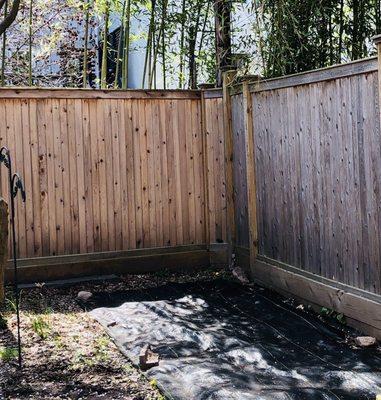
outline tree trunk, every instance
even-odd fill
[[[20,1],[22,0],[14,0],[12,4],[12,6],[9,12],[5,16],[4,14],[4,18],[0,24],[0,36],[4,33],[9,26],[13,23],[17,16],[20,6]],[[3,4],[7,3],[7,1]]]
[[[215,22],[216,57],[217,79],[217,86],[222,86],[222,72],[232,68],[231,35],[231,0],[215,0],[214,4]]]

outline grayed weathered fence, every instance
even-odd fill
[[[80,267],[75,271],[74,258],[39,259],[44,257],[84,255],[76,260],[90,264],[97,257],[111,259],[110,251],[116,258],[125,256],[124,251],[166,248],[179,250],[187,260],[187,252],[202,251],[206,254],[206,244],[226,241],[226,220],[224,212],[223,166],[224,162],[223,127],[219,114],[221,91],[207,92],[202,106],[200,91],[101,91],[62,89],[0,89],[0,145],[7,145],[14,156],[15,168],[23,174],[29,197],[25,207],[18,207],[18,237],[20,265],[26,267],[35,264],[70,263],[72,272],[80,272]],[[154,254],[164,254],[160,252],[142,252],[128,253],[132,257],[147,257]],[[7,196],[6,179],[2,177],[0,195]],[[206,205],[206,190],[210,191],[210,204]],[[56,276],[57,267],[46,276]],[[203,106],[207,114],[202,119]],[[92,272],[87,267],[83,274]]]
[[[340,310],[353,308],[353,303],[343,306],[347,301],[340,291],[326,293],[309,281],[283,273],[288,271],[321,283],[334,284],[346,293],[349,287],[364,290],[372,300],[379,301],[381,290],[381,143],[378,89],[378,65],[376,58],[288,77],[238,86],[232,90],[232,113],[234,145],[234,179],[236,222],[236,250],[241,264],[248,266],[250,251],[256,253],[256,242],[250,241],[250,228],[258,232],[258,261],[251,267],[254,277],[279,289],[291,292],[319,304],[327,305]],[[381,323],[362,306],[359,310],[349,312],[349,316],[381,329]],[[251,117],[253,160],[248,161],[247,154],[248,135],[247,114]],[[250,205],[256,204],[257,222],[250,223]],[[247,179],[249,172],[255,171],[255,177]],[[255,193],[249,193],[249,187],[255,187]]]

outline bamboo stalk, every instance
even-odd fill
[[[125,15],[124,22],[123,20],[124,27],[123,31],[124,41],[122,61],[122,88],[127,90],[128,82],[128,74],[129,60],[130,38],[130,29],[131,7],[131,0],[127,0]]]
[[[162,44],[161,48],[162,52],[162,64],[163,84],[163,88],[165,91],[166,87],[166,55],[165,50],[166,52],[165,39],[165,26],[167,11],[167,0],[163,0],[162,7],[162,24],[161,28],[162,34]]]
[[[152,7],[150,21],[148,34],[146,51],[142,83],[142,88],[144,88],[146,79],[147,69],[148,69],[149,74],[148,78],[150,82],[151,62],[152,38],[152,34],[154,26],[154,17],[155,5],[155,1],[152,1]]]
[[[6,32],[5,30],[3,34],[2,49],[2,55],[1,74],[1,86],[5,86],[5,72],[6,44]],[[5,6],[4,13],[4,17],[8,16],[7,15],[8,9],[8,0],[5,0],[5,3],[4,8]]]
[[[33,7],[33,0],[30,0],[29,15],[29,55],[28,78],[29,86],[32,86],[32,50],[33,38],[32,27]]]
[[[88,60],[88,44],[89,24],[89,16],[90,0],[87,0],[85,7],[85,26],[84,41],[83,68],[83,88],[87,88],[87,80]]]
[[[124,23],[125,18],[126,4],[126,0],[124,0],[122,11],[121,24],[119,32],[119,36],[117,53],[116,58],[116,66],[114,82],[114,88],[118,88],[119,86],[119,82],[118,82],[120,67],[121,55],[123,58],[123,52],[122,48],[124,32],[124,28],[125,22]]]
[[[184,76],[183,72],[184,68],[184,50],[185,30],[185,24],[186,20],[185,13],[186,1],[184,0],[182,2],[182,13],[181,24],[180,45],[180,55],[179,76],[179,86],[181,89],[183,88]]]
[[[108,48],[107,44],[108,36],[109,11],[109,1],[106,2],[105,17],[105,23],[103,37],[103,45],[102,56],[101,77],[101,87],[102,89],[107,88],[107,54]]]

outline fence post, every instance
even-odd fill
[[[373,35],[372,40],[376,46],[377,50],[378,60],[378,85],[379,101],[380,113],[381,111],[381,34],[375,36],[374,37]]]
[[[204,183],[203,181],[204,191],[204,211],[205,241],[209,250],[210,244],[210,215],[209,192],[209,173],[208,150],[208,141],[206,123],[206,115],[205,96],[205,92],[202,88],[201,93],[201,127],[202,131],[203,165],[203,175]]]
[[[248,82],[243,82],[243,104],[245,135],[245,146],[246,176],[247,194],[248,218],[249,240],[249,260],[250,272],[252,272],[258,251],[257,213],[256,186],[254,143],[253,115],[252,98]]]
[[[225,146],[226,185],[227,218],[227,240],[229,245],[228,262],[230,265],[232,258],[232,254],[234,250],[236,233],[235,221],[234,200],[233,165],[233,143],[232,120],[231,100],[229,88],[236,76],[236,71],[227,71],[223,73],[223,103]]]
[[[8,206],[6,202],[0,197],[0,305],[4,302],[5,293],[4,292],[4,283],[5,269],[6,263],[8,259]]]

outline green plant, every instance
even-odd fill
[[[5,347],[0,347],[0,359],[4,362],[8,362],[18,357],[18,352],[17,348]]]
[[[102,336],[95,341],[94,349],[95,349],[94,355],[96,360],[103,362],[107,361],[109,357],[108,354],[109,339],[107,337],[103,336]]]
[[[157,389],[157,386],[158,384],[156,379],[153,379],[149,382],[152,388]]]
[[[46,339],[48,336],[50,332],[50,327],[49,323],[45,320],[43,316],[38,316],[33,319],[32,323],[32,327],[36,334],[42,339]]]
[[[320,315],[337,320],[340,323],[344,325],[346,324],[346,320],[344,314],[340,313],[338,313],[335,311],[331,309],[324,307],[322,307],[320,311]]]

